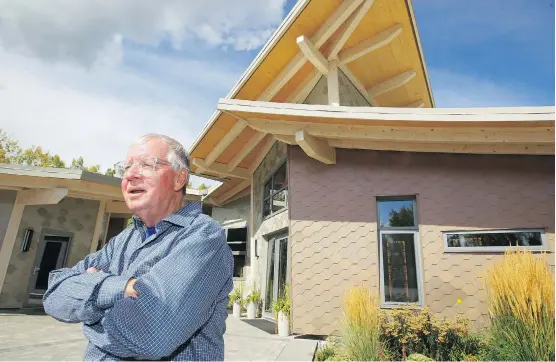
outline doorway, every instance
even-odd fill
[[[288,251],[289,249],[287,236],[281,236],[269,240],[268,246],[267,269],[266,285],[264,301],[264,317],[274,319],[274,313],[272,307],[275,300],[284,295],[285,287],[289,280],[289,259]]]
[[[48,230],[43,230],[40,238],[30,281],[29,290],[29,304],[34,304],[33,299],[37,299],[41,300],[48,287],[48,283],[49,273],[54,270],[61,268],[65,265],[70,243],[72,238],[72,234],[63,232]]]

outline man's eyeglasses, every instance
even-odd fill
[[[156,170],[159,165],[164,165],[168,166],[172,165],[167,161],[162,159],[157,158],[153,158],[147,159],[139,158],[130,162],[126,161],[121,161],[115,164],[115,176],[121,178],[125,177],[132,167],[137,167],[140,174],[144,176],[150,175],[154,174]]]

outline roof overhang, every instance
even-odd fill
[[[58,198],[58,202],[64,197],[71,197],[95,200],[106,201],[106,212],[121,214],[127,214],[131,213],[125,204],[121,190],[121,179],[96,173],[88,172],[76,169],[35,167],[10,164],[0,164],[0,189],[20,191],[32,191],[27,194],[37,200],[54,199]],[[188,189],[185,198],[187,200],[200,200],[208,191],[200,190],[192,190]]]
[[[302,103],[320,79],[328,74],[342,72],[370,105],[383,107],[434,108],[434,102],[414,16],[411,0],[300,0],[294,7],[231,91],[226,98],[270,102]],[[193,161],[191,170],[193,174],[222,181],[222,185],[212,193],[211,199],[223,202],[248,188],[252,173],[275,142],[275,138],[217,109],[190,149]],[[339,94],[329,92],[329,99],[332,105]],[[336,77],[327,77],[332,82]]]
[[[305,105],[221,99],[217,108],[252,127],[288,144],[298,145],[315,155],[323,162],[333,163],[334,148],[350,148],[382,150],[482,154],[554,155],[554,130],[555,118],[554,107],[465,108],[423,109],[412,109],[373,107],[349,107],[318,105]]]
[[[536,107],[413,109],[374,107],[349,107],[322,105],[293,104],[221,99],[218,105],[219,110],[240,122],[272,139],[279,140],[288,144],[300,146],[308,156],[328,164],[336,163],[336,148],[420,152],[523,155],[554,155],[555,107]],[[212,196],[216,199],[236,199],[238,192],[248,190],[249,179],[234,176],[229,170],[228,174],[237,186],[226,193]],[[224,172],[231,169],[230,165],[218,164],[218,169],[207,167],[207,171]],[[203,164],[204,160],[194,158],[194,163]]]

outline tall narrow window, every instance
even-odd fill
[[[245,266],[246,258],[247,234],[247,228],[245,227],[243,228],[231,228],[226,230],[227,234],[227,242],[232,251],[233,256],[234,260],[234,268],[233,277],[238,278],[243,278],[243,271]]]
[[[274,213],[287,207],[287,163],[284,163],[270,178],[264,185],[263,196],[263,217],[266,217]]]
[[[422,303],[422,289],[420,252],[418,240],[418,226],[416,214],[416,202],[414,198],[378,198],[379,244],[381,268],[380,284],[381,288],[381,296],[383,304]]]

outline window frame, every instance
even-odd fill
[[[243,276],[239,277],[233,276],[233,280],[245,280],[246,278],[245,274],[243,273],[248,263],[248,250],[249,232],[249,228],[247,225],[243,227],[230,227],[224,228],[226,236],[226,244],[231,248],[231,244],[237,245],[241,244],[245,245],[245,251],[236,251],[232,250],[232,256],[239,256],[244,255],[244,264],[242,268],[242,272]],[[228,241],[228,233],[230,229],[246,229],[246,236],[247,240],[243,241]],[[235,257],[234,260],[235,262]]]
[[[283,191],[289,189],[289,168],[287,162],[287,158],[283,162],[279,163],[277,167],[274,168],[273,172],[270,173],[262,184],[262,188],[261,193],[262,194],[261,201],[261,210],[262,220],[269,218],[288,209],[289,205],[288,194],[285,198],[286,205],[281,209],[277,211],[272,212],[272,204],[271,202],[270,213],[267,215],[264,214],[264,209],[265,201],[268,199],[272,200],[274,196]],[[274,178],[277,173],[285,164],[286,168],[286,179],[285,186],[273,193],[272,193],[267,197],[265,197],[265,186],[271,181],[271,191],[274,179]]]
[[[492,229],[470,230],[442,231],[443,237],[444,251],[452,253],[498,253],[507,251],[511,248],[515,248],[515,246],[499,246],[491,247],[493,246],[483,247],[479,246],[469,247],[452,247],[448,245],[448,235],[471,234],[489,234],[508,233],[531,232],[539,232],[541,236],[541,245],[537,246],[519,246],[520,249],[523,249],[535,251],[549,251],[549,248],[546,235],[546,229],[542,228],[517,228],[515,229]]]
[[[376,197],[377,217],[377,227],[379,251],[379,287],[381,308],[392,308],[400,306],[416,306],[420,307],[424,306],[424,300],[425,296],[424,291],[423,264],[420,240],[416,196],[414,195],[407,195],[409,196]],[[418,297],[418,302],[400,302],[386,301],[384,271],[385,264],[383,252],[383,243],[382,236],[385,234],[413,234],[413,239],[415,254],[415,262],[417,279]],[[389,201],[413,201],[413,206],[414,226],[408,227],[380,227],[380,203]]]

